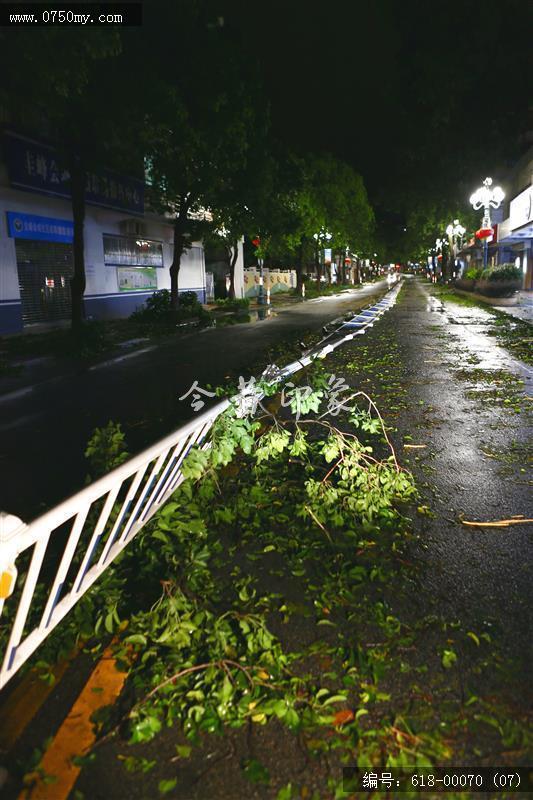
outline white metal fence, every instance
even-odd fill
[[[181,465],[193,445],[209,446],[207,436],[214,422],[231,404],[227,399],[216,404],[152,446],[28,524],[10,515],[0,513],[0,620],[8,637],[0,673],[0,690],[4,686],[139,531],[168,500],[183,480]],[[311,351],[279,371],[276,380],[282,381],[319,357],[323,357],[346,341],[365,332],[394,303],[401,284],[396,284],[382,300],[358,313],[341,325]],[[12,604],[17,604],[14,616],[5,612]],[[17,570],[25,575],[17,586]]]

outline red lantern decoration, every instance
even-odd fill
[[[252,239],[252,243],[254,247],[259,247],[260,243],[260,238],[258,237],[254,237],[256,238]]]

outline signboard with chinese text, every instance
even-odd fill
[[[70,174],[60,161],[57,151],[52,147],[10,132],[6,132],[3,139],[4,149],[10,183],[12,187],[47,195],[70,199]],[[144,182],[128,177],[122,176],[104,170],[97,174],[92,172],[87,174],[85,201],[89,204],[142,215],[144,211]]]
[[[137,267],[130,268],[118,267],[117,271],[118,287],[120,292],[133,291],[145,291],[157,289],[157,274],[155,268]]]
[[[73,222],[69,220],[45,217],[36,215],[8,211],[6,214],[7,218],[8,234],[12,238],[72,243],[73,239]]]

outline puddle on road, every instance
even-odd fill
[[[514,376],[515,380],[523,382],[523,394],[531,395],[533,388],[533,371],[501,347],[490,335],[490,324],[494,322],[494,316],[480,308],[464,308],[454,304],[453,311],[435,297],[428,296],[426,306],[426,312],[447,312],[441,319],[444,325],[429,325],[430,335],[438,339],[448,339],[456,364],[449,364],[453,372],[462,371],[466,365],[475,365],[480,370],[495,375],[504,370]],[[483,392],[483,386],[476,382],[472,387],[473,391]],[[509,322],[510,329],[516,329],[517,323]]]
[[[433,297],[428,296],[427,301],[426,311],[431,313],[436,312],[444,313],[445,309],[443,305],[440,301]]]

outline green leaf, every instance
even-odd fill
[[[124,639],[124,643],[131,644],[137,644],[141,645],[146,646],[147,640],[145,636],[141,634],[134,634],[129,636]]]
[[[451,668],[457,661],[457,657],[456,653],[452,650],[444,650],[442,656],[442,664],[445,669]]]
[[[247,779],[254,783],[266,785],[270,784],[270,774],[268,769],[255,759],[249,759],[244,762],[243,767],[244,774],[246,775]]]
[[[285,714],[284,720],[288,727],[294,729],[299,725],[300,720],[297,712],[293,708],[289,708],[286,715]]]
[[[148,716],[141,720],[133,726],[130,742],[133,744],[148,741],[154,737],[161,729],[162,725],[160,720],[154,716]]]
[[[292,783],[288,783],[286,786],[280,789],[276,797],[276,800],[292,800],[293,796],[293,790]]]
[[[323,704],[323,706],[327,706],[334,703],[339,702],[346,702],[347,699],[345,695],[343,695],[337,694],[339,695],[334,695],[329,697]]]
[[[175,779],[162,780],[159,782],[158,787],[160,794],[166,794],[172,791],[176,787],[177,783],[177,778],[173,778]]]
[[[119,760],[123,761],[125,767],[128,772],[141,772],[146,773],[155,767],[157,760],[149,760],[143,757],[139,758],[132,756],[125,757],[120,755],[118,755]]]

